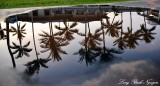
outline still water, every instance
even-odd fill
[[[158,17],[159,11],[151,9],[141,8],[135,8],[118,6],[100,5],[90,5],[88,6],[79,6],[56,8],[44,9],[40,9],[32,11],[28,13],[21,14],[8,17],[5,21],[0,23],[0,33],[1,37],[0,44],[0,86],[123,86],[127,85],[134,86],[136,85],[141,86],[151,85],[156,86],[160,86],[160,74],[159,76],[160,68],[160,45],[159,47],[160,39],[160,22]]]

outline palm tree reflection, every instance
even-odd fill
[[[100,59],[101,62],[105,62],[109,61],[113,59],[114,56],[115,58],[115,54],[120,54],[124,53],[120,50],[113,48],[107,48],[106,46],[105,37],[104,26],[102,25],[103,21],[104,20],[99,21],[101,22],[101,27],[95,31],[99,32],[102,31],[103,39],[103,46],[100,51],[98,51]]]
[[[15,51],[11,53],[14,54],[18,53],[16,57],[14,58],[20,58],[24,55],[28,57],[30,56],[29,53],[30,52],[33,50],[30,48],[26,48],[29,46],[30,42],[28,42],[22,46],[23,45],[18,45],[13,42],[12,41],[13,46],[10,45],[10,46],[11,49],[15,49]]]
[[[54,34],[62,36],[63,35],[65,40],[66,39],[69,41],[75,38],[73,36],[74,33],[78,33],[78,29],[77,29],[74,27],[78,25],[78,23],[77,22],[73,22],[70,26],[69,23],[68,24],[66,20],[63,21],[65,27],[64,28],[56,25],[55,26],[56,29],[61,30],[58,32]]]
[[[41,44],[40,47],[45,49],[40,52],[43,53],[44,53],[50,50],[50,52],[48,58],[52,57],[53,59],[58,61],[61,60],[62,60],[60,54],[67,54],[66,51],[65,51],[60,47],[68,45],[70,43],[63,38],[58,36],[57,36],[55,36],[61,34],[59,33],[60,34],[57,33],[56,35],[55,34],[50,34],[44,31],[41,31],[44,33],[38,35],[42,37],[43,38],[39,39]],[[52,30],[53,31],[51,27],[50,30]]]
[[[2,29],[1,24],[0,22],[0,41],[2,39],[6,39],[6,36],[4,32],[4,29]]]
[[[133,33],[132,30],[133,32],[132,23],[132,14],[130,10],[130,27],[127,28],[128,32],[122,32],[122,29],[121,32],[121,37],[120,37],[114,41],[114,45],[118,44],[118,47],[121,49],[123,49],[127,47],[131,48],[135,48],[137,46],[135,45],[139,45],[138,44],[137,40],[140,40],[139,35],[139,31],[140,33],[139,29],[137,32]]]
[[[111,23],[109,20],[109,17],[106,17],[106,23],[102,22],[102,24],[107,30],[106,31],[106,35],[108,32],[109,36],[115,37],[119,37],[119,30],[121,30],[122,26],[121,26],[123,21],[116,21],[114,22],[116,16],[118,16],[118,13],[116,12],[114,12],[114,17]]]
[[[156,38],[151,35],[157,34],[152,32],[153,31],[154,31],[156,27],[157,26],[153,26],[151,29],[147,29],[143,23],[141,26],[141,29],[142,33],[141,33],[143,40],[147,43],[149,43],[154,39]]]
[[[33,14],[32,16],[32,27],[33,39],[34,45],[36,56],[37,58],[35,60],[31,61],[24,65],[28,67],[26,68],[25,71],[26,74],[31,76],[35,73],[37,73],[38,75],[40,68],[41,67],[47,68],[49,67],[45,64],[51,60],[51,59],[46,58],[48,59],[42,59],[38,57],[38,54],[37,49],[35,44],[35,40],[34,29],[33,18]]]
[[[20,42],[21,45],[21,40],[25,37],[24,34],[26,34],[24,27],[27,25],[25,24],[21,26],[20,24],[22,23],[18,23],[18,20],[17,22],[17,30],[15,27],[11,26],[11,31],[14,32],[13,36],[16,35],[17,35],[17,38]]]
[[[80,58],[78,62],[83,62],[84,59],[85,61],[87,66],[93,64],[96,60],[97,55],[98,57],[98,53],[93,50],[85,48],[81,48],[80,50],[79,48],[79,51],[74,53],[74,55],[78,55],[77,54],[81,57]]]
[[[140,44],[138,42],[139,40],[143,40],[147,43],[149,43],[154,39],[153,35],[156,34],[151,31],[154,31],[156,27],[154,25],[151,29],[147,29],[146,24],[141,25],[139,30],[134,31],[132,25],[132,14],[130,10],[130,26],[126,29],[129,31],[124,32],[123,28],[122,27],[123,20],[122,19],[119,21],[115,21],[116,16],[118,16],[118,12],[114,12],[114,16],[112,21],[111,22],[109,18],[106,13],[106,19],[105,23],[101,17],[100,24],[101,22],[101,24],[100,28],[96,29],[94,33],[91,32],[89,21],[88,22],[85,16],[85,33],[80,33],[78,29],[74,28],[79,24],[77,22],[73,22],[72,24],[68,23],[67,20],[63,20],[64,27],[59,26],[55,25],[55,29],[58,29],[58,32],[53,32],[53,29],[51,19],[49,22],[49,33],[44,31],[43,30],[41,34],[38,35],[42,38],[39,39],[40,43],[40,47],[44,49],[43,50],[39,52],[44,53],[49,52],[49,56],[45,59],[39,58],[37,53],[35,39],[34,35],[33,20],[33,15],[32,18],[32,23],[33,39],[37,58],[34,60],[24,65],[27,66],[27,67],[25,71],[27,74],[33,75],[34,73],[38,73],[40,69],[40,67],[48,68],[49,67],[45,64],[51,60],[51,57],[54,61],[58,61],[62,60],[61,56],[62,54],[66,54],[68,53],[61,48],[65,46],[66,46],[70,43],[68,42],[74,39],[74,33],[76,33],[81,36],[82,36],[86,37],[80,42],[81,47],[78,51],[73,54],[75,55],[79,55],[79,61],[80,63],[84,61],[87,66],[92,64],[98,60],[100,60],[100,62],[107,62],[111,60],[118,54],[122,54],[124,49],[127,48],[136,48],[136,46]],[[26,56],[30,56],[29,53],[33,50],[30,48],[26,48],[30,45],[30,41],[25,44],[22,47],[22,40],[25,36],[24,37],[25,31],[24,27],[27,25],[25,24],[21,26],[20,24],[22,23],[17,23],[17,28],[16,28],[12,26],[10,31],[14,32],[13,36],[16,34],[20,44],[16,44],[15,42],[12,42],[12,46],[9,45],[10,48],[14,50],[12,54],[17,54],[16,58],[20,58],[24,55]],[[112,37],[114,37],[117,39],[113,42],[115,47],[117,44],[119,49],[113,48],[108,48],[106,45],[106,41],[105,34],[107,34]],[[5,36],[0,23],[0,35],[3,40]],[[103,42],[102,46],[101,42]]]
[[[135,48],[137,44],[138,45],[139,45],[138,40],[142,40],[146,42],[147,43],[149,43],[155,38],[151,35],[157,34],[152,32],[153,31],[154,31],[156,27],[154,26],[150,29],[146,29],[142,23],[141,27],[142,28],[138,30],[133,33],[131,29],[128,28],[128,32],[123,32],[123,33],[122,37],[120,37],[114,41],[114,45],[118,45],[119,48],[122,49],[129,47],[130,48]]]
[[[95,33],[93,35],[90,31],[89,21],[88,24],[88,31],[89,29],[88,34],[85,40],[89,48],[95,49],[99,44],[100,46],[100,42],[102,41],[102,38],[100,37],[102,33],[99,33],[95,31]]]
[[[24,27],[26,26],[26,23],[21,26],[21,23],[18,23],[18,20],[17,22],[17,28],[16,28],[12,26],[11,27],[11,32],[13,32],[13,36],[17,35],[17,39],[18,39],[20,44],[18,46],[16,43],[12,42],[13,46],[9,46],[12,48],[10,49],[14,49],[16,50],[12,53],[14,54],[18,53],[16,57],[14,58],[20,58],[24,55],[28,57],[30,56],[29,53],[30,52],[33,50],[30,48],[26,48],[29,46],[30,42],[30,41],[25,44],[22,46],[22,40],[25,36],[23,35],[26,34]]]
[[[99,34],[98,37],[95,37],[91,35],[88,35],[88,38],[87,35],[87,24],[85,20],[85,34],[81,33],[79,33],[79,35],[84,36],[85,36],[85,40],[84,40],[81,42],[80,43],[83,47],[84,45],[84,48],[80,48],[79,51],[74,53],[74,55],[77,55],[77,53],[80,57],[79,62],[83,62],[84,59],[85,61],[87,66],[90,65],[96,61],[96,57],[98,56],[98,53],[96,52],[98,48],[97,48],[95,44],[90,44],[93,43],[94,38],[99,38]],[[91,34],[90,31],[88,34]],[[92,43],[91,41],[92,39]],[[91,45],[93,46],[90,46]]]
[[[38,75],[40,68],[41,67],[48,68],[48,66],[46,64],[47,62],[51,60],[52,59],[43,59],[39,58],[41,59],[37,59],[27,63],[27,64],[24,65],[28,67],[26,68],[25,73],[28,75],[34,75],[32,74],[37,73]]]

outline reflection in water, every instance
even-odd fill
[[[13,32],[13,35],[12,36],[18,35],[17,36],[18,41],[19,39],[19,45],[13,42],[12,41],[13,46],[10,45],[11,50],[12,49],[14,49],[16,50],[11,53],[14,54],[18,53],[16,57],[14,58],[20,58],[24,55],[28,57],[30,56],[29,53],[30,52],[33,50],[30,48],[26,48],[29,46],[30,42],[30,41],[25,44],[22,46],[22,40],[25,36],[23,35],[26,34],[24,27],[27,25],[25,24],[21,26],[20,23],[19,24],[17,20],[17,30],[15,27],[11,26],[11,32]]]
[[[21,40],[20,41],[26,36],[23,35],[27,33],[23,31],[25,31],[24,27],[27,25],[25,24],[21,26],[19,25],[22,24],[17,22],[17,30],[15,27],[11,26],[11,29],[14,34],[13,33],[13,37],[15,35],[17,35],[17,39]]]
[[[103,24],[104,28],[108,29],[106,31],[106,35],[108,32],[109,36],[115,37],[119,37],[119,30],[123,29],[122,28],[122,22],[124,21],[115,21],[115,17],[119,15],[118,14],[117,12],[114,12],[114,17],[112,21],[110,23],[108,16],[106,19],[106,23],[102,22],[102,26]]]
[[[73,22],[70,26],[69,23],[68,24],[66,20],[63,20],[64,26],[66,27],[62,28],[64,27],[60,27],[56,25],[55,26],[56,29],[61,30],[54,35],[58,35],[63,36],[61,35],[65,36],[63,38],[69,41],[75,38],[73,36],[74,33],[78,33],[78,29],[72,29],[76,26],[77,26],[78,23],[77,22]]]
[[[142,23],[141,28],[142,33],[141,33],[143,37],[143,40],[147,43],[149,43],[154,39],[156,38],[151,35],[157,34],[152,32],[153,31],[154,31],[156,27],[154,25],[151,29],[147,29],[145,25],[143,24]]]
[[[87,67],[89,63],[90,65],[96,61],[96,57],[98,56],[97,48],[98,49],[96,45],[96,44],[100,44],[96,41],[99,40],[97,41],[102,40],[98,37],[100,37],[100,34],[96,34],[96,32],[93,36],[90,31],[89,23],[87,23],[86,24],[86,20],[85,22],[85,34],[81,33],[77,33],[81,36],[85,36],[85,39],[80,42],[80,43],[83,47],[84,48],[80,48],[79,51],[74,53],[74,55],[78,55],[77,54],[81,57],[80,58],[79,62],[83,62],[81,61],[85,60]],[[89,30],[87,34],[87,25],[88,24],[88,30]]]
[[[103,48],[102,46],[100,53],[99,51],[100,55],[100,59],[101,61],[105,61],[105,62],[110,60],[113,59],[114,56],[115,58],[114,54],[122,54],[122,51],[114,48],[108,49],[110,48],[106,48],[105,35],[104,28],[105,30],[103,23],[102,25],[103,21],[101,19],[101,28],[100,28],[102,32],[103,36]],[[99,30],[97,29],[97,31],[101,31]]]
[[[0,22],[0,40],[3,39],[3,40],[6,39],[6,36],[4,32],[5,29],[2,29],[1,24]]]
[[[14,58],[20,58],[24,55],[28,57],[30,56],[29,53],[30,52],[33,50],[30,48],[26,48],[29,46],[30,42],[27,43],[22,46],[23,45],[18,45],[13,42],[12,41],[13,46],[10,46],[11,49],[15,49],[16,50],[11,53],[14,54],[18,53],[16,57]]]
[[[59,36],[55,36],[57,35],[61,35],[61,33],[59,33],[53,34],[53,30],[51,25],[50,32],[50,34],[46,33],[48,32],[42,31],[43,33],[44,34],[40,34],[38,35],[42,37],[43,38],[39,39],[41,44],[40,47],[45,49],[40,52],[42,53],[46,53],[44,52],[50,51],[48,58],[52,57],[53,59],[58,61],[61,60],[62,60],[60,54],[67,54],[66,51],[65,51],[60,47],[67,46],[69,44],[68,41],[64,40],[65,39]],[[51,24],[52,26],[52,23]]]
[[[62,63],[69,60],[70,63],[74,63],[74,57],[78,57],[80,63],[85,63],[88,68],[93,67],[97,64],[106,62],[110,63],[115,57],[119,57],[118,53],[125,56],[129,49],[135,49],[142,44],[141,42],[147,43],[151,43],[155,39],[156,35],[156,25],[150,27],[146,22],[146,18],[153,19],[154,17],[151,18],[150,13],[156,12],[148,9],[138,8],[134,8],[117,6],[99,5],[90,5],[88,6],[78,6],[58,8],[48,9],[43,9],[35,10],[31,12],[24,14],[14,16],[7,18],[6,23],[6,30],[2,28],[2,24],[0,22],[0,39],[4,39],[7,38],[7,42],[8,50],[11,56],[13,67],[17,67],[15,63],[14,58],[20,58],[26,56],[36,57],[37,58],[31,58],[28,62],[28,59],[25,59],[24,63],[26,67],[25,72],[26,75],[33,76],[36,72],[40,76],[44,76],[39,73],[41,68],[43,74],[43,68],[48,68],[49,71],[50,69],[47,64],[52,58],[55,65],[63,65],[67,63]],[[134,18],[136,12],[138,17],[141,17],[145,20],[141,23],[137,23],[138,28],[133,25],[135,25]],[[26,41],[27,37],[31,33],[33,37],[33,41]],[[13,38],[8,34],[12,34],[12,36],[17,35],[18,43],[13,39],[9,40]],[[33,53],[32,48],[27,48],[31,45],[29,44],[33,45],[35,51],[35,55]],[[40,27],[43,25],[45,29],[41,30],[37,29],[36,25]],[[58,70],[58,74],[51,74],[52,78],[56,76],[56,77],[60,76]],[[10,18],[12,18],[15,17],[16,21],[10,23]],[[92,80],[81,85],[88,86],[86,83],[90,85],[90,82],[93,83]],[[74,55],[68,53],[70,50],[71,52],[73,47]],[[129,13],[128,17],[122,16],[126,13]],[[28,32],[30,27],[32,28],[32,32]],[[54,65],[49,65],[49,66],[54,67]],[[127,21],[127,24],[123,23]],[[22,26],[22,22],[25,22]],[[6,36],[4,32],[4,31],[6,31]],[[13,43],[10,44],[10,40]],[[67,56],[69,58],[63,58]],[[156,19],[153,20],[158,22]],[[113,46],[109,45],[112,43]],[[66,73],[66,68],[64,68]],[[40,53],[37,51],[40,50]],[[32,24],[31,26],[28,24]],[[67,67],[67,65],[63,66]],[[65,59],[62,61],[60,60]],[[94,25],[91,24],[94,23]],[[80,46],[77,45],[80,44]],[[17,54],[17,56],[14,55]]]
[[[50,51],[48,58],[52,57],[53,59],[58,61],[62,59],[61,58],[60,54],[68,54],[63,50],[60,48],[63,46],[65,46],[69,44],[67,41],[63,40],[61,39],[63,38],[58,37],[54,37],[54,35],[50,35],[47,33],[43,31],[43,34],[38,34],[42,37],[44,37],[40,39],[41,43],[40,41],[41,44],[40,47],[45,49],[40,52],[42,53],[46,53],[44,52]]]
[[[32,74],[37,73],[38,75],[40,68],[40,66],[46,68],[47,68],[49,67],[45,64],[49,61],[51,60],[49,59],[43,59],[39,58],[41,59],[37,59],[27,63],[27,64],[24,65],[28,67],[26,68],[25,73],[28,75],[34,75]]]
[[[122,32],[122,37],[120,37],[116,40],[114,42],[115,44],[113,45],[119,45],[117,46],[121,49],[123,49],[127,47],[131,48],[135,48],[137,44],[138,45],[139,45],[137,41],[139,40],[143,40],[147,43],[152,41],[151,40],[155,39],[154,38],[152,35],[156,34],[151,31],[154,31],[156,27],[154,26],[150,29],[148,29],[144,28],[144,25],[142,23],[141,28],[142,29],[136,30],[134,33],[132,29],[128,28],[127,27],[128,31],[129,32]]]

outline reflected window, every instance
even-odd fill
[[[61,10],[57,10],[56,9],[55,14],[62,14],[62,11]]]
[[[82,10],[77,10],[77,15],[84,15],[84,11]]]
[[[45,15],[49,16],[50,14],[50,10],[44,10]]]
[[[38,10],[34,10],[36,11],[33,11],[33,16],[38,16]]]
[[[88,10],[88,14],[91,15],[95,15],[95,10]]]
[[[70,10],[65,10],[65,13],[68,14],[72,14],[72,11]]]

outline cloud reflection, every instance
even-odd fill
[[[138,60],[140,61],[126,62],[116,63],[112,65],[106,67],[106,64],[100,65],[99,64],[99,68],[97,67],[94,68],[87,72],[83,72],[81,73],[77,72],[76,74],[70,75],[66,75],[62,78],[56,79],[56,77],[47,79],[42,79],[47,81],[41,81],[35,82],[31,84],[26,81],[23,79],[22,78],[22,74],[17,73],[17,71],[12,69],[6,69],[0,70],[0,77],[5,77],[0,79],[0,86],[39,86],[123,86],[118,84],[120,79],[125,79],[129,81],[133,80],[134,79],[142,80],[153,79],[154,81],[158,81],[160,80],[160,76],[159,75],[160,69],[156,69],[158,68],[153,64],[154,65],[150,65],[153,63],[148,61],[142,60]],[[29,80],[33,80],[35,79],[31,79]],[[94,70],[97,69],[99,70]]]
[[[109,67],[111,68],[107,69],[105,73],[101,74],[101,76],[100,77],[89,80],[82,84],[81,86],[122,86],[118,84],[120,79],[125,79],[129,81],[133,80],[134,79],[144,80],[151,79],[155,79],[153,80],[158,81],[160,80],[160,76],[158,76],[158,75],[160,71],[159,69],[157,69],[153,66],[147,63],[147,61],[141,60],[142,61],[138,61],[127,63],[129,62],[124,62],[119,64],[115,64]]]

